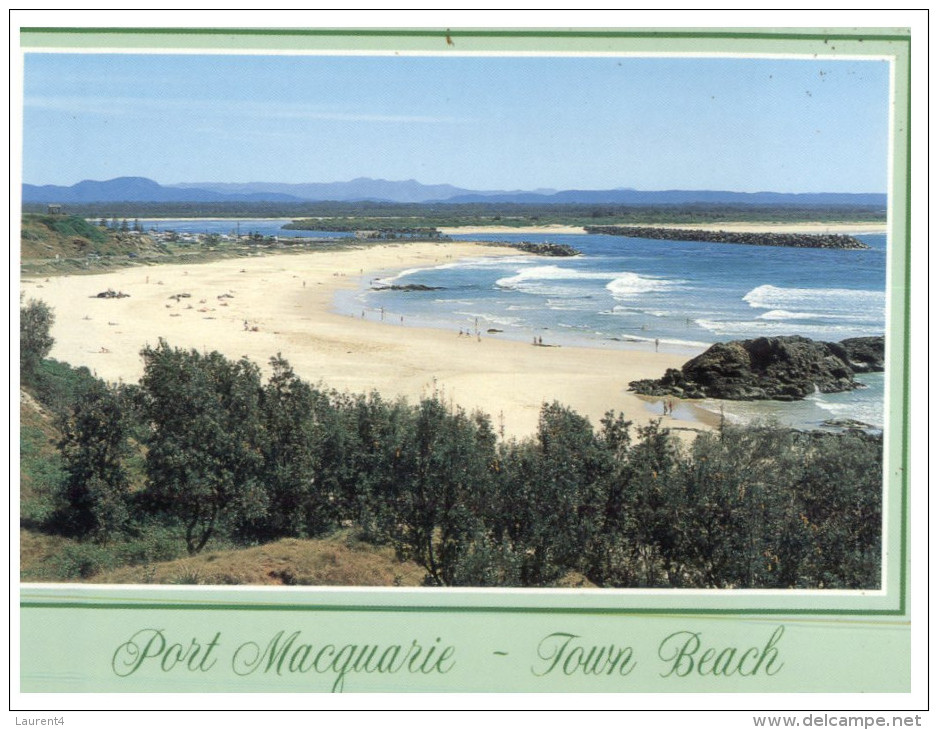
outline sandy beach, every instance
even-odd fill
[[[655,223],[652,227],[713,231],[768,233],[799,233],[855,235],[860,234],[886,234],[888,230],[886,223],[826,223],[822,222],[776,223],[723,222],[721,223],[701,224]],[[548,225],[521,227],[499,226],[439,228],[444,235],[467,235],[508,233],[527,234],[585,234],[584,228],[576,226]]]
[[[175,347],[217,350],[231,358],[246,356],[266,370],[269,358],[280,352],[304,379],[343,391],[362,392],[376,390],[387,397],[403,396],[413,401],[437,391],[456,405],[489,413],[496,428],[502,426],[507,437],[533,434],[541,404],[556,400],[589,417],[596,426],[606,410],[620,411],[640,425],[660,415],[627,389],[630,380],[660,376],[667,367],[681,367],[685,356],[641,350],[568,347],[538,347],[483,332],[478,339],[447,331],[413,327],[398,317],[367,310],[363,316],[335,313],[332,301],[337,290],[356,287],[363,276],[477,256],[518,255],[518,250],[462,243],[407,243],[338,251],[261,256],[200,264],[143,266],[97,275],[36,278],[22,281],[23,302],[33,298],[46,301],[55,311],[53,358],[88,367],[105,380],[135,382],[142,373],[141,349],[162,337]],[[700,428],[692,408],[681,406],[666,425]],[[96,298],[98,293],[109,289],[129,295],[122,298]]]

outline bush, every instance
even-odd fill
[[[115,559],[114,553],[103,546],[90,543],[77,543],[67,546],[52,560],[52,567],[56,577],[63,580],[69,580],[88,579],[99,573],[119,566],[119,561]]]
[[[99,542],[105,543],[124,527],[130,517],[127,503],[128,483],[124,462],[128,449],[127,437],[131,412],[128,402],[120,388],[111,387],[96,379],[79,392],[68,414],[61,420],[63,436],[60,445],[65,464],[64,498],[68,508],[65,519],[76,535],[91,535]]]
[[[21,381],[26,384],[32,384],[35,380],[40,363],[49,353],[54,343],[54,339],[51,335],[51,328],[55,318],[52,310],[44,301],[30,299],[25,307],[20,307],[20,365]]]
[[[73,367],[66,363],[62,363],[55,360],[46,359],[41,362],[32,375],[32,380],[28,383],[36,399],[43,405],[55,413],[60,415],[67,412],[78,397],[78,393],[97,380],[86,367]]]

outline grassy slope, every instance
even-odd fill
[[[58,481],[61,476],[62,462],[56,445],[60,435],[54,424],[54,417],[39,405],[27,392],[21,390],[20,417],[20,455],[21,459],[20,480],[20,497],[21,515],[27,523],[42,521],[51,509],[52,499],[52,488]]]
[[[147,236],[125,234],[109,231],[87,223],[82,219],[75,217],[40,215],[24,215],[22,219],[21,236],[21,256],[22,260],[45,259],[54,259],[56,255],[66,258],[95,254],[105,256],[145,252],[155,247]]]
[[[398,561],[391,548],[371,545],[357,540],[351,532],[343,531],[324,539],[316,540],[285,539],[250,548],[206,552],[202,554],[173,561],[120,568],[95,575],[90,583],[145,583],[223,585],[297,585],[420,586],[426,572],[414,563]]]
[[[77,217],[24,214],[22,218],[20,243],[21,277],[84,273],[97,273],[117,267],[133,265],[165,257],[169,252],[164,245],[155,243],[149,236],[110,231],[88,223]]]

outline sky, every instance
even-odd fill
[[[475,190],[592,189],[714,189],[747,192],[887,192],[889,67],[885,61],[820,59],[576,57],[485,57],[123,54],[26,52],[23,111],[23,183],[60,185],[125,176],[144,176],[163,184],[186,182],[333,182],[365,177],[450,184]]]

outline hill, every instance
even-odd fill
[[[42,186],[22,184],[22,203],[51,203],[68,204],[111,201],[120,202],[254,202],[258,201],[295,202],[301,199],[277,192],[249,193],[224,193],[196,188],[176,188],[163,186],[150,179],[141,177],[122,177],[104,181],[85,180],[71,186],[46,185]]]
[[[146,253],[157,253],[160,249],[149,237],[128,231],[124,232],[113,230],[88,223],[84,218],[77,216],[24,214],[22,218],[20,255],[22,260],[39,260],[93,256],[138,255]]]
[[[23,205],[49,203],[69,204],[115,202],[216,202],[255,202],[374,201],[401,203],[503,203],[553,205],[591,204],[639,206],[705,204],[709,205],[782,206],[886,206],[888,196],[878,193],[812,193],[742,192],[711,190],[679,190],[645,191],[626,188],[591,190],[476,191],[445,184],[427,185],[414,180],[394,181],[360,178],[345,182],[288,184],[284,183],[181,183],[167,187],[144,177],[123,177],[105,181],[84,180],[72,186],[22,185]]]
[[[520,193],[475,194],[454,196],[444,202],[453,204],[476,203],[507,203],[552,205],[593,204],[629,206],[677,206],[700,205],[771,206],[777,207],[868,206],[885,207],[887,200],[886,194],[868,193],[855,194],[845,193],[806,193],[802,194],[767,192],[748,193],[744,192],[705,190],[680,190],[646,191],[627,189],[609,190],[566,190],[549,193],[524,192]]]

